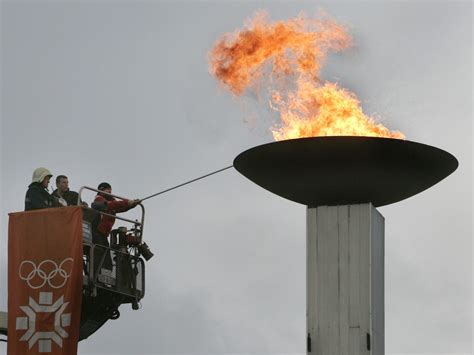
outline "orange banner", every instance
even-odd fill
[[[67,355],[77,354],[82,296],[83,269],[82,258],[82,207],[64,207],[9,214],[8,274],[8,355],[38,354]]]

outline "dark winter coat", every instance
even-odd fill
[[[30,184],[25,197],[25,211],[41,209],[55,207],[59,207],[60,205],[53,196],[52,197],[40,182],[34,182]]]
[[[53,196],[59,199],[61,197],[66,201],[68,206],[76,206],[78,201],[78,197],[79,197],[78,193],[74,191],[68,190],[62,194],[62,196],[59,193],[57,189],[52,193],[52,197]]]

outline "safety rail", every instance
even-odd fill
[[[94,243],[94,230],[98,226],[92,223],[97,221],[98,216],[108,216],[132,224],[133,228],[129,230],[141,243],[143,234],[145,211],[144,207],[140,202],[141,212],[141,221],[129,219],[102,211],[83,205],[83,211],[84,281],[84,286],[94,298],[97,294],[97,288],[103,289],[124,295],[124,296],[133,298],[137,301],[144,297],[145,285],[145,269],[143,260],[140,257],[140,253],[137,249],[137,245],[132,246],[112,244],[108,246]],[[82,186],[79,190],[77,204],[81,205],[83,191],[87,190],[123,200],[129,200],[129,199],[90,187],[86,186]],[[126,227],[122,227],[113,230],[111,234],[120,229]],[[125,284],[130,281],[130,285]],[[103,264],[107,261],[107,265]]]
[[[138,256],[112,248],[87,242],[84,244],[85,248],[83,257],[84,259],[84,286],[90,289],[92,295],[96,297],[97,291],[97,287],[103,289],[124,295],[138,301],[144,297],[145,293],[145,270],[144,261]],[[103,268],[105,259],[107,258],[107,253],[110,253],[111,259],[111,269]],[[97,262],[94,258],[101,259]]]
[[[140,231],[143,235],[144,223],[145,213],[145,209],[142,203],[139,203],[138,206],[140,206],[142,214],[141,215],[141,222],[135,221],[119,216],[111,214],[101,211],[94,209],[90,207],[83,206],[84,209],[93,211],[101,214],[107,216],[111,217],[140,226]],[[110,193],[90,187],[86,186],[82,186],[79,190],[78,195],[77,205],[81,205],[82,200],[81,196],[83,190],[87,190],[95,192],[99,194],[107,195],[122,200],[131,200],[126,198]]]

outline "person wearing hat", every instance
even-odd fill
[[[114,216],[116,213],[125,212],[137,206],[141,201],[137,199],[133,200],[122,199],[124,200],[118,200],[111,196],[112,188],[110,184],[106,182],[98,184],[97,190],[102,191],[97,193],[94,201],[91,206],[94,209]],[[115,220],[115,218],[111,216],[101,215],[99,222],[93,223],[97,226],[93,226],[93,242],[108,248],[109,246],[108,237],[113,227]],[[94,270],[96,270],[105,249],[101,248],[96,248],[96,253],[94,257]],[[110,253],[107,252],[102,266],[107,269],[112,269],[112,263]]]
[[[55,207],[60,207],[60,205],[55,198],[50,195],[47,190],[50,179],[52,175],[49,170],[43,167],[41,167],[34,170],[31,184],[28,187],[25,198],[25,211],[41,209]]]
[[[102,182],[104,183],[99,184],[97,190],[105,192],[105,193],[98,192],[96,196],[92,207],[107,213],[110,214],[115,215],[116,213],[125,212],[135,207],[141,200],[118,200],[111,196],[112,188],[110,184],[106,182]],[[98,232],[105,237],[109,235],[113,227],[115,221],[114,217],[103,215],[97,228]]]

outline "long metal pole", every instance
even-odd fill
[[[233,167],[233,165],[226,167],[218,170],[199,177],[183,183],[151,195],[139,200],[143,201],[151,198],[165,193],[169,191],[173,190],[196,181],[207,177],[218,173],[224,171]]]

